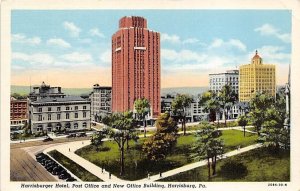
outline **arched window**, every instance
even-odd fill
[[[74,123],[74,129],[77,129],[78,127],[78,123]]]
[[[82,128],[86,128],[87,127],[87,123],[85,121],[82,126],[84,127]]]

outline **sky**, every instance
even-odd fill
[[[50,10],[13,10],[11,20],[12,57],[11,66],[11,85],[35,85],[40,84],[44,81],[52,86],[60,86],[66,88],[90,88],[96,83],[107,86],[111,86],[111,37],[118,29],[119,19],[125,16],[141,16],[147,19],[149,29],[160,32],[161,36],[161,87],[191,87],[208,86],[208,74],[224,72],[231,69],[237,69],[241,64],[249,64],[257,49],[265,64],[275,64],[277,68],[277,84],[282,85],[286,83],[288,78],[288,70],[291,59],[291,12],[287,10]]]

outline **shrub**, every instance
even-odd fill
[[[222,174],[224,178],[231,179],[241,178],[246,176],[248,172],[247,167],[241,162],[233,160],[230,160],[226,162],[221,166],[220,173]]]

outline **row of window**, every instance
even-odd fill
[[[56,120],[60,120],[61,119],[61,115],[63,114],[57,114],[56,116]],[[70,114],[68,113],[65,114],[65,119],[70,119]],[[38,115],[38,121],[42,121],[43,119],[42,115]],[[48,121],[52,120],[52,114],[48,114]],[[78,113],[74,113],[74,118],[78,118]],[[83,112],[83,118],[86,118],[86,112]]]
[[[38,112],[43,112],[43,108],[41,106],[39,109],[38,107]],[[48,107],[47,110],[48,111],[52,111],[52,107]],[[56,110],[57,111],[61,111],[61,107],[57,107]],[[70,110],[70,107],[68,106],[67,105],[65,110],[68,110],[66,111]],[[78,108],[80,107],[76,106],[75,105],[74,110],[78,110]],[[83,106],[83,110],[86,110],[87,107],[85,106]]]

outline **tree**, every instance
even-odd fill
[[[243,115],[239,117],[238,120],[238,125],[243,127],[244,131],[244,138],[245,136],[245,127],[248,123],[248,120],[246,116],[244,115]]]
[[[228,111],[231,106],[235,103],[237,99],[237,95],[236,94],[233,90],[231,86],[226,84],[227,85],[224,85],[218,95],[219,101],[220,101],[220,105],[222,108],[224,113],[225,127],[226,125],[226,120],[228,116]]]
[[[209,112],[210,117],[210,121],[215,121],[215,117],[212,116],[218,116],[217,119],[219,125],[219,118],[221,106],[219,100],[219,99],[216,93],[211,91],[207,91],[202,94],[199,100],[199,104],[203,107],[206,112]]]
[[[98,132],[92,135],[91,140],[91,144],[95,146],[96,146],[96,150],[99,151],[99,145],[100,147],[103,143],[103,139],[107,136],[107,132],[105,131],[98,131]]]
[[[147,156],[148,159],[152,161],[157,161],[165,159],[168,153],[170,153],[173,147],[175,146],[176,142],[177,126],[175,121],[171,118],[169,113],[162,113],[158,118],[156,122],[157,132],[147,140],[145,141],[143,146],[143,150]]]
[[[134,105],[136,111],[140,120],[143,120],[144,130],[144,137],[146,137],[146,126],[147,126],[146,122],[146,118],[145,118],[149,112],[150,110],[150,104],[148,100],[144,98],[140,99],[135,100]]]
[[[135,123],[135,121],[133,117],[133,113],[129,111],[122,113],[114,113],[106,117],[105,117],[104,121],[108,126],[113,127],[108,129],[108,136],[114,140],[117,144],[119,148],[120,154],[120,176],[123,176],[125,171],[124,168],[124,159],[125,161],[124,154],[124,146],[127,140],[127,143],[130,137],[130,133],[134,131],[133,130]],[[114,128],[116,129],[111,129]]]
[[[271,105],[274,104],[274,98],[263,93],[259,93],[258,91],[250,101],[250,117],[253,125],[254,125],[256,131],[260,136],[260,132],[262,125],[266,119],[265,112],[268,107],[269,109]]]
[[[224,152],[224,145],[223,141],[219,137],[221,136],[221,132],[215,129],[211,124],[207,123],[200,124],[204,127],[200,128],[202,129],[197,131],[195,135],[197,139],[196,143],[195,144],[192,149],[196,152],[195,153],[191,155],[196,159],[203,159],[203,158],[207,159],[208,173],[208,177],[210,180],[211,176],[211,169],[212,167],[213,172],[212,174],[215,175],[216,173],[217,157],[223,154]],[[211,165],[210,161],[211,159],[212,163]]]
[[[178,116],[182,121],[182,130],[184,131],[184,135],[186,135],[186,111],[187,107],[189,107],[192,102],[192,98],[188,95],[184,94],[181,95],[179,93],[174,100],[172,102],[171,106],[173,114]]]
[[[261,140],[263,140],[264,145],[270,148],[273,148],[276,152],[280,150],[280,148],[287,149],[289,149],[290,144],[289,139],[290,141],[290,138],[288,130],[284,128],[283,120],[280,118],[282,117],[276,107],[272,106],[273,107],[268,108],[265,112],[266,117],[264,122],[262,125],[263,129],[261,135]]]

